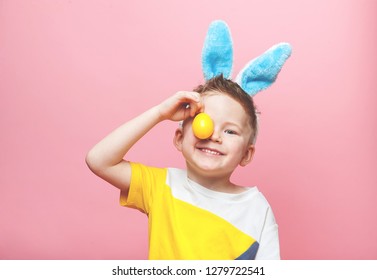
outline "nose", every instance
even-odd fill
[[[222,143],[221,132],[218,128],[214,128],[213,134],[211,135],[210,140],[218,143]]]

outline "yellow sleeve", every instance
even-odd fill
[[[137,209],[142,212],[148,214],[150,209],[153,202],[153,198],[157,190],[158,192],[158,186],[165,183],[166,179],[166,169],[146,166],[138,163],[131,163],[131,181],[128,196],[121,192],[120,197],[120,205],[127,207],[133,208]]]

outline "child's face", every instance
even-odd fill
[[[229,177],[238,165],[245,166],[251,161],[254,151],[254,146],[250,143],[250,139],[252,131],[247,114],[239,103],[223,93],[207,93],[201,98],[204,106],[204,112],[208,114],[212,119],[214,123],[214,131],[212,136],[208,139],[202,140],[194,136],[191,125],[193,120],[192,118],[185,121],[183,128],[176,131],[174,142],[178,150],[182,152],[185,157],[188,171],[204,176],[225,177]]]

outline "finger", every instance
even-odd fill
[[[200,112],[203,106],[202,103],[200,94],[196,92],[182,91],[179,92],[177,92],[177,101],[182,104],[181,105],[185,112],[187,112],[187,117],[192,116],[190,117],[194,117],[196,113]]]
[[[197,102],[198,108],[197,112],[204,112],[204,104],[201,100],[198,104]]]
[[[196,104],[197,103],[195,103],[191,105],[190,108],[190,116],[193,117],[194,117],[197,111],[198,107]]]
[[[180,98],[181,102],[186,102],[190,103],[195,102],[200,102],[200,94],[196,92],[183,91],[179,91],[181,92],[178,92],[179,100]]]

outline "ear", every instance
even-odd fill
[[[290,57],[292,50],[291,46],[287,43],[281,43],[274,46],[265,52],[265,53],[251,61],[243,68],[237,76],[236,81],[241,87],[245,91],[252,96],[260,91],[265,89],[272,85],[275,81],[286,60]]]
[[[174,138],[173,139],[173,143],[176,148],[177,148],[177,150],[181,152],[182,150],[183,134],[183,128],[181,127],[177,129],[176,129]]]
[[[250,163],[252,161],[255,151],[255,146],[251,144],[250,144],[247,149],[239,165],[243,167]]]
[[[224,21],[218,20],[211,23],[207,32],[207,33],[202,51],[202,68],[205,80],[208,80],[212,78],[221,74],[226,78],[230,78],[233,62],[233,50],[232,41],[229,29],[227,25]]]

